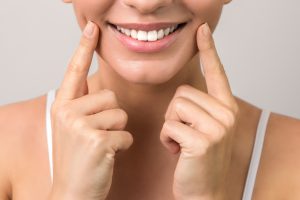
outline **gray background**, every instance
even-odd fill
[[[224,7],[223,13],[217,29],[214,34],[215,40],[219,54],[227,71],[234,94],[257,106],[287,115],[300,118],[300,39],[300,0],[292,0],[276,1],[272,0],[234,0]],[[58,87],[62,79],[68,62],[79,41],[80,34],[71,5],[66,5],[58,0],[40,1],[42,0],[11,1],[1,0],[0,13],[0,105],[32,98],[43,94],[52,88]],[[92,63],[91,74],[96,68],[96,62]]]

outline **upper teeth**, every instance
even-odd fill
[[[140,30],[128,29],[118,26],[117,25],[117,30],[121,31],[124,34],[138,40],[143,41],[155,41],[163,38],[173,32],[178,26],[179,25],[174,25],[176,26],[172,26],[165,29],[156,30],[148,31],[150,32]]]

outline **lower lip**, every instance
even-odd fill
[[[179,34],[182,29],[182,27],[178,29],[174,32],[166,36],[162,39],[155,41],[141,41],[137,40],[119,32],[116,28],[111,25],[109,25],[110,29],[113,30],[114,33],[119,41],[126,47],[130,50],[135,52],[144,53],[151,53],[161,51],[167,48],[168,47],[175,41]]]

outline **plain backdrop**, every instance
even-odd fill
[[[272,0],[234,0],[229,4],[225,6],[219,23],[214,35],[217,48],[228,75],[233,93],[243,99],[262,108],[294,117],[300,118],[300,42],[300,0],[292,0],[276,1]],[[59,0],[39,1],[41,0],[12,1],[0,0],[1,4],[0,9],[0,105],[11,103],[36,97],[45,94],[48,90],[58,87],[62,79],[67,65],[78,43],[80,36],[80,30],[76,21],[72,6]],[[90,72],[94,72],[96,68],[95,60]]]

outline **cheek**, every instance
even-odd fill
[[[221,0],[183,0],[184,5],[186,6],[189,11],[193,13],[194,16],[193,19],[195,23],[203,23],[205,20],[209,25],[213,32],[219,20],[222,11],[223,5],[223,1]]]
[[[83,29],[89,19],[90,20],[96,22],[100,22],[101,24],[100,20],[104,19],[107,9],[108,11],[115,1],[111,0],[73,0],[73,5],[77,20],[79,25],[81,29]]]

